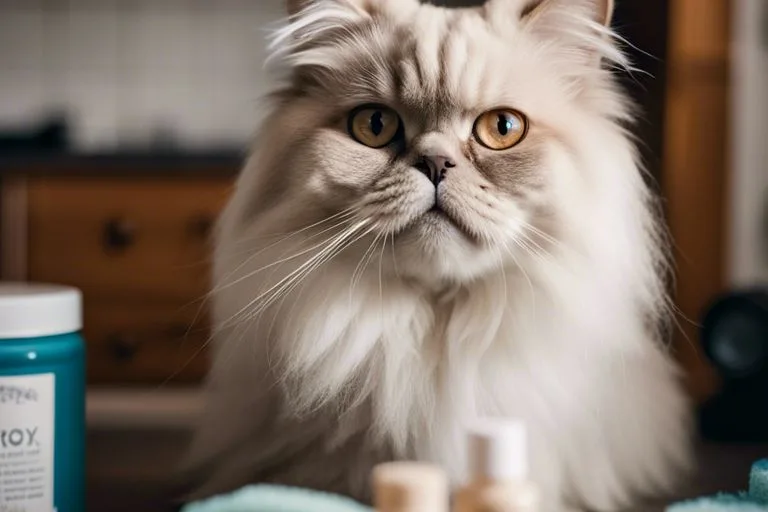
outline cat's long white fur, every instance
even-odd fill
[[[254,481],[270,481],[321,488],[367,499],[371,465],[390,458],[413,458],[441,463],[458,483],[465,477],[464,426],[477,415],[514,416],[527,421],[532,439],[532,475],[545,492],[545,510],[617,510],[638,494],[668,490],[687,467],[690,455],[688,406],[676,370],[664,346],[662,325],[669,315],[664,278],[667,247],[630,138],[619,122],[630,117],[625,100],[604,72],[579,53],[593,51],[611,61],[625,62],[604,28],[589,17],[590,0],[578,0],[579,9],[558,7],[536,27],[519,29],[537,32],[524,46],[551,57],[546,71],[530,68],[529,97],[532,111],[549,121],[556,119],[557,141],[549,144],[542,164],[556,173],[546,193],[560,213],[553,233],[544,233],[523,210],[502,200],[492,212],[486,234],[503,242],[471,260],[452,246],[429,257],[395,249],[395,233],[379,233],[363,202],[353,202],[346,211],[303,216],[314,198],[329,196],[332,178],[307,174],[274,199],[263,199],[285,157],[278,147],[306,135],[297,119],[326,111],[304,98],[279,107],[266,123],[218,227],[213,293],[214,359],[207,387],[208,406],[187,464],[204,474],[197,496],[208,495]],[[437,16],[413,0],[397,0],[382,8],[376,0],[317,1],[276,37],[276,47],[291,66],[317,66],[334,71],[333,48],[313,43],[320,34],[367,16],[365,6],[376,5],[378,17]],[[523,1],[494,0],[485,7],[497,24],[508,11],[520,11]],[[455,59],[472,58],[474,47],[451,47]],[[559,83],[536,82],[536,77],[557,76]],[[464,81],[472,63],[455,77]],[[557,87],[563,98],[545,96]],[[482,97],[482,91],[465,91],[469,97]],[[561,44],[572,53],[550,49]],[[255,196],[269,206],[254,205]],[[406,276],[411,267],[420,277]]]

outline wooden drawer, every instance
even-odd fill
[[[154,300],[136,301],[103,300],[92,295],[87,295],[84,304],[84,329],[83,334],[87,344],[88,370],[88,382],[95,384],[120,383],[135,383],[159,385],[171,385],[199,381],[205,374],[208,362],[205,348],[208,340],[207,314],[202,310],[203,304],[197,303],[181,307],[177,304]]]
[[[200,310],[209,283],[210,237],[214,221],[227,199],[232,183],[231,178],[200,177],[193,178],[121,177],[82,176],[30,178],[27,185],[27,276],[30,280],[74,285],[84,293],[84,333],[88,348],[88,379],[90,384],[176,384],[201,380],[208,367],[204,347],[208,334],[206,313]]]
[[[111,299],[160,300],[187,302],[195,300],[205,293],[208,281],[210,230],[215,219],[226,200],[231,186],[231,180],[206,178],[188,179],[70,177],[54,178],[47,177],[30,180],[28,187],[28,275],[31,280],[55,282],[79,286],[85,293]]]

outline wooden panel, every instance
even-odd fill
[[[164,300],[191,301],[200,297],[208,287],[209,227],[226,200],[230,185],[228,181],[204,180],[186,180],[67,178],[36,178],[29,182],[28,198],[29,210],[29,278],[38,281],[50,281],[79,286],[87,294],[109,299]]]
[[[86,297],[84,308],[84,336],[87,341],[88,379],[90,384],[113,383],[127,384],[132,383],[167,385],[198,381],[205,375],[208,363],[206,347],[209,336],[203,302],[180,306],[176,303],[169,303],[150,300],[140,301],[106,301],[91,295]]]
[[[731,6],[730,0],[673,0],[669,2],[671,24],[669,53],[675,61],[669,63],[673,70],[680,64],[692,60],[703,60],[707,61],[727,59],[729,54],[729,37]]]
[[[70,284],[84,291],[84,333],[88,348],[88,383],[155,384],[200,381],[208,367],[204,347],[208,334],[206,312],[201,309],[208,285],[211,226],[226,201],[231,187],[231,179],[181,179],[70,177],[31,177],[28,184],[28,266],[30,280]]]
[[[9,281],[25,281],[27,273],[27,212],[26,179],[22,176],[5,176],[0,181],[0,278]]]
[[[705,307],[724,286],[726,235],[725,231],[727,186],[728,114],[728,54],[729,2],[725,0],[675,0],[670,3],[670,32],[665,150],[662,184],[667,201],[669,223],[675,243],[677,278],[676,300],[680,310],[679,321],[681,328],[676,344],[681,360],[688,372],[690,389],[695,399],[702,400],[718,386],[715,376],[699,348],[698,322]]]

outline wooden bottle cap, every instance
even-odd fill
[[[372,480],[374,500],[374,507],[377,512],[447,512],[449,504],[449,493],[447,477],[442,469],[433,465],[411,462],[392,462],[381,464],[375,467],[372,474]]]

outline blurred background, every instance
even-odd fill
[[[159,497],[201,402],[198,388],[207,366],[205,344],[208,335],[204,303],[207,281],[210,228],[228,195],[259,117],[259,99],[272,85],[263,67],[267,29],[284,15],[283,0],[0,0],[0,279],[44,281],[76,285],[85,293],[85,337],[88,341],[89,501],[90,510],[163,510]],[[768,419],[755,412],[754,399],[768,404],[768,299],[765,290],[768,277],[768,3],[763,0],[617,0],[615,27],[633,46],[626,48],[643,73],[621,77],[646,114],[638,126],[644,159],[664,200],[667,219],[675,241],[676,296],[679,326],[672,349],[686,370],[688,388],[701,409],[702,429],[714,443],[768,443]],[[447,1],[454,6],[481,2]]]

